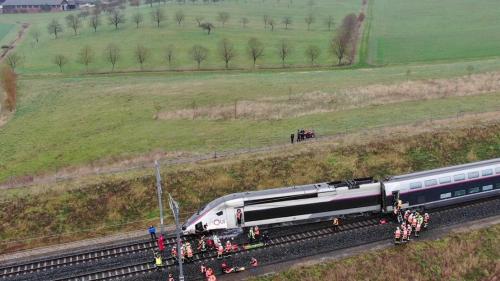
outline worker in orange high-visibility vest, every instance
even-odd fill
[[[398,227],[397,227],[395,232],[394,233],[394,240],[395,244],[399,244],[400,243],[401,235],[401,229]]]

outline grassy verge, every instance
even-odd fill
[[[310,149],[287,153],[271,154],[261,157],[218,163],[209,163],[201,165],[168,168],[162,172],[166,187],[181,204],[183,216],[186,217],[206,202],[227,193],[252,190],[354,177],[369,176],[380,177],[496,157],[500,156],[500,125],[491,125],[486,127],[423,134],[397,138],[390,136],[383,137],[370,143],[356,144],[314,146]],[[144,226],[157,216],[156,202],[154,190],[154,176],[150,175],[126,179],[121,178],[70,189],[48,189],[31,192],[23,189],[4,191],[0,203],[0,246],[3,251],[7,251],[64,241],[70,241]]]
[[[394,247],[381,251],[368,253],[340,260],[312,266],[305,266],[294,268],[272,276],[250,279],[254,281],[293,281],[300,280],[304,281],[327,280],[382,280],[386,281],[411,280],[493,280],[500,275],[500,224],[483,229],[459,234],[451,234],[441,239],[434,241],[415,242],[403,247]]]

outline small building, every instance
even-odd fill
[[[2,6],[3,13],[27,13],[40,12],[61,11],[74,9],[76,6],[74,0],[5,0]]]

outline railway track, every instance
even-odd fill
[[[81,258],[76,259],[76,255],[63,257],[52,260],[41,261],[32,263],[0,268],[0,277],[7,278],[5,277],[20,275],[62,266],[86,262],[91,260],[95,260],[127,254],[135,252],[148,250],[154,247],[151,241],[132,244],[118,248],[112,248],[81,254]],[[305,231],[300,231],[299,228],[295,231],[282,235],[270,236],[266,244],[256,249],[264,249],[286,245],[312,239],[325,238],[340,232],[354,231],[358,229],[376,226],[379,222],[378,219],[372,218],[367,219],[361,219],[339,226],[337,230],[333,230],[330,224],[318,224],[320,227],[313,227]],[[147,273],[156,270],[152,261],[144,261],[123,266],[81,274],[65,278],[49,279],[55,281],[84,281],[117,280],[121,278]],[[500,201],[499,197],[491,198],[462,204],[451,208],[442,208],[429,212],[432,214],[440,213],[445,214],[454,210],[465,209],[484,204],[489,201],[495,200]],[[208,252],[195,252],[192,262],[201,262],[213,260],[216,256],[215,252],[210,251]],[[171,271],[177,267],[176,261],[172,258],[167,258],[165,261],[165,269]],[[251,251],[254,249],[246,249],[243,245],[239,245],[239,250],[232,254],[237,255]],[[173,244],[175,241],[173,237],[167,237],[168,244]],[[387,239],[390,237],[381,237],[381,240]],[[72,257],[72,262],[67,258]],[[59,265],[55,260],[59,260]],[[41,262],[43,265],[38,266]]]
[[[9,265],[0,267],[0,280],[10,277],[33,273],[41,271],[45,271],[57,268],[96,261],[108,258],[112,258],[150,250],[157,246],[150,240],[143,241],[99,249],[81,253],[64,255],[42,260],[40,260],[18,264]],[[165,240],[165,245],[170,246],[175,244],[175,238],[172,236],[167,236]],[[188,238],[187,236],[183,240]]]

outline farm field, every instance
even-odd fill
[[[72,29],[67,26],[64,17],[69,13],[61,13],[30,15],[3,15],[1,21],[6,22],[22,21],[32,23],[31,29],[41,31],[40,43],[35,44],[33,38],[27,38],[16,51],[25,59],[18,70],[24,74],[58,73],[59,69],[53,62],[53,57],[60,54],[65,55],[70,61],[62,70],[66,73],[79,73],[87,71],[78,61],[78,53],[83,46],[91,46],[95,58],[89,67],[89,72],[104,72],[111,71],[111,65],[104,57],[104,52],[108,44],[113,43],[120,47],[120,58],[116,66],[116,71],[140,70],[140,66],[134,55],[136,47],[140,44],[149,49],[149,54],[144,64],[144,69],[150,70],[167,69],[196,69],[196,64],[189,52],[193,45],[198,44],[206,47],[209,51],[207,59],[201,64],[202,68],[224,68],[224,63],[218,52],[218,45],[221,39],[228,38],[234,45],[236,55],[230,66],[234,68],[253,68],[253,63],[247,53],[247,42],[252,36],[258,39],[264,44],[264,56],[257,61],[258,67],[281,67],[281,61],[278,54],[278,45],[281,40],[287,40],[291,47],[290,57],[285,61],[289,65],[309,66],[309,62],[304,53],[309,44],[318,46],[322,51],[316,62],[323,65],[332,65],[335,61],[327,48],[333,33],[333,28],[330,32],[324,20],[333,15],[335,23],[341,22],[343,17],[349,13],[358,13],[361,8],[361,1],[341,0],[328,1],[324,0],[313,1],[312,7],[307,1],[264,1],[259,0],[237,1],[232,0],[217,4],[190,4],[155,4],[152,9],[148,4],[138,7],[129,7],[124,11],[126,22],[116,30],[114,26],[109,25],[106,14],[101,15],[101,23],[96,32],[88,25],[89,18],[83,20],[79,34],[75,36]],[[57,39],[47,33],[47,24],[55,17],[63,25],[64,33]],[[149,15],[158,7],[163,8],[167,19],[157,28]],[[195,18],[202,15],[205,22],[211,22],[216,28],[209,34],[197,26]],[[174,47],[173,63],[170,67],[166,59],[166,49],[170,44]],[[270,27],[264,28],[263,15],[269,15],[275,22],[274,32]],[[218,12],[226,12],[231,16],[224,26],[217,20]],[[180,26],[175,21],[175,14],[180,10],[186,15],[184,20]],[[143,21],[138,29],[132,19],[137,12],[143,16]],[[311,13],[315,20],[308,31],[304,18]],[[289,16],[292,22],[286,30],[282,22],[284,16]],[[245,16],[249,21],[244,28],[240,20]]]
[[[500,20],[498,13],[500,2],[495,0],[474,1],[464,0],[445,0],[441,1],[425,0],[420,1],[404,0],[399,1],[387,0],[376,0],[373,4],[372,13],[373,19],[371,25],[369,44],[369,62],[373,64],[387,64],[417,62],[430,62],[442,60],[459,60],[490,57],[498,57],[500,46]]]
[[[13,24],[6,24],[0,23],[0,42],[5,43],[5,39],[14,26]]]
[[[7,164],[0,171],[0,182],[12,177],[55,171],[66,166],[90,164],[100,159],[117,159],[131,157],[154,151],[195,153],[265,146],[289,142],[289,135],[300,128],[313,128],[321,136],[385,126],[399,125],[439,118],[445,118],[468,112],[497,111],[500,107],[500,92],[495,74],[479,74],[499,68],[499,60],[484,61],[474,69],[478,74],[471,77],[466,76],[468,63],[445,64],[413,67],[411,77],[406,76],[407,67],[388,67],[377,69],[355,69],[336,71],[243,72],[230,74],[222,72],[163,74],[154,73],[52,78],[48,77],[30,77],[20,80],[19,90],[22,94],[16,114],[0,131],[0,161]],[[467,84],[468,92],[443,91],[449,84]],[[459,80],[424,82],[430,78],[450,78]],[[414,79],[416,84],[404,84],[408,78]],[[236,119],[233,114],[236,103]],[[418,90],[411,93],[412,86]],[[424,97],[420,91],[427,91]],[[409,93],[399,94],[402,90]]]

